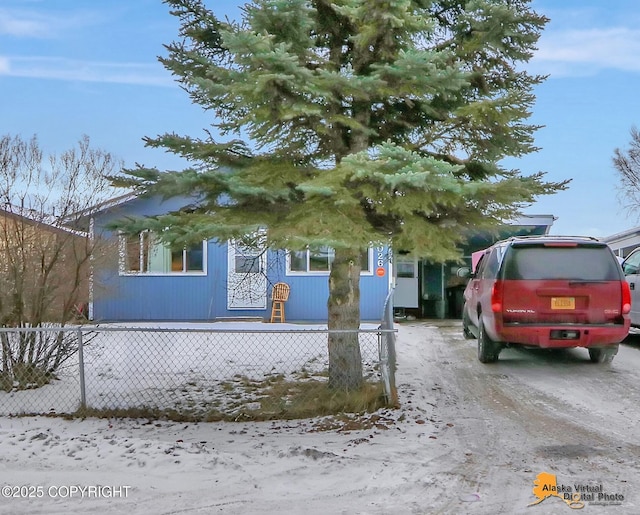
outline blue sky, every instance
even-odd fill
[[[92,145],[113,153],[131,167],[138,163],[163,169],[180,169],[182,164],[174,155],[144,147],[142,137],[172,132],[200,137],[212,121],[186,96],[156,59],[166,53],[162,45],[177,39],[178,21],[160,0],[0,0],[0,134],[20,135],[25,138],[37,135],[46,153],[61,152],[71,147],[85,134],[91,138]],[[531,122],[546,126],[536,133],[536,144],[541,151],[506,163],[527,173],[545,171],[550,180],[574,179],[567,191],[543,198],[526,210],[530,214],[552,214],[558,217],[552,233],[606,236],[640,225],[637,214],[630,214],[619,196],[617,175],[612,165],[613,149],[629,145],[631,127],[640,123],[640,9],[637,0],[533,0],[534,8],[551,19],[538,45],[540,49],[527,68],[532,72],[551,75],[536,91],[537,100]],[[239,0],[211,0],[209,4],[219,16],[239,17]]]

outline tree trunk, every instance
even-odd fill
[[[328,321],[328,327],[330,331],[328,342],[329,360],[329,387],[335,389],[341,389],[349,391],[359,389],[363,383],[362,362],[358,334],[360,323],[360,293],[359,286],[361,265],[360,264],[360,251],[354,250],[336,249],[329,278]]]

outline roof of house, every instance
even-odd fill
[[[608,243],[620,242],[626,240],[631,239],[640,235],[640,227],[635,227],[622,232],[621,232],[602,238],[602,240]]]
[[[65,225],[60,219],[48,214],[31,209],[18,206],[8,203],[4,203],[0,208],[0,216],[17,219],[33,225],[42,226],[49,230],[70,234],[81,237],[86,237],[89,235],[85,232],[73,229]]]

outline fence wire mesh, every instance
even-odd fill
[[[260,417],[282,418],[303,416],[306,410],[312,413],[323,398],[321,391],[327,389],[329,360],[327,345],[329,331],[325,329],[280,329],[275,325],[266,325],[259,330],[235,329],[173,329],[101,326],[97,327],[17,329],[0,328],[2,347],[2,369],[0,373],[0,415],[35,414],[72,414],[80,410],[93,410],[133,416],[179,415],[198,420],[241,417],[260,412]],[[393,329],[380,327],[339,333],[351,333],[360,353],[364,386],[371,386],[370,394],[383,393],[387,402],[394,400],[392,391],[394,366],[388,366]]]

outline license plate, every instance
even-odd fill
[[[551,309],[558,310],[575,310],[575,297],[551,297]]]

